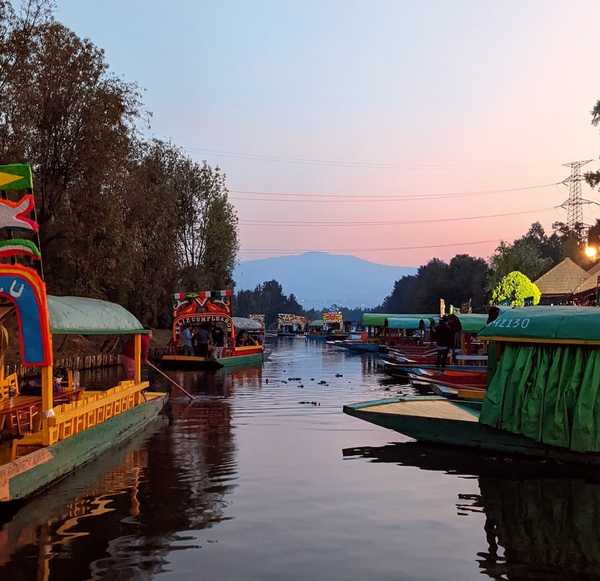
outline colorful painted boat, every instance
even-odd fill
[[[121,306],[104,301],[74,297],[49,297],[40,273],[41,253],[36,244],[38,225],[35,220],[31,170],[28,164],[0,165],[0,180],[17,199],[0,199],[1,212],[0,227],[8,238],[0,247],[0,504],[25,499],[55,482],[141,430],[159,414],[166,400],[166,394],[148,392],[149,383],[142,379],[143,345],[148,343],[149,336],[138,320]],[[78,383],[78,373],[71,369],[61,370],[54,376],[52,337],[61,335],[127,335],[124,353],[130,362],[129,378],[103,391],[83,389]],[[27,386],[32,393],[25,394],[17,373],[7,373],[5,355],[10,338],[7,328],[15,328],[19,341],[20,360],[23,366],[39,374],[37,387]],[[14,227],[24,232],[18,240],[12,237]]]
[[[305,330],[307,325],[307,321],[305,317],[299,315],[287,313],[279,313],[277,319],[277,337],[290,337],[295,338],[304,336]]]
[[[403,398],[349,405],[344,408],[346,412],[376,424],[388,427],[419,440],[555,459],[561,461],[600,465],[600,423],[598,413],[600,385],[600,307],[534,307],[506,311],[480,332],[479,336],[490,343],[490,378],[480,413],[465,413],[448,400],[425,398]]]
[[[0,356],[0,503],[23,499],[43,489],[140,431],[156,417],[164,406],[167,394],[148,392],[149,383],[142,380],[142,337],[148,333],[136,318],[121,306],[105,301],[75,297],[46,297],[45,287],[35,270],[21,265],[0,264],[0,279],[3,288],[12,290],[0,292],[0,323],[1,327],[15,313],[21,338],[21,359],[26,366],[40,369],[41,395],[21,395],[20,381],[15,374],[7,375],[4,368],[4,358]],[[52,362],[52,338],[63,335],[131,335],[132,377],[106,390],[100,391],[83,389],[76,384],[76,374],[67,368],[67,384],[58,396],[55,392],[55,381]]]
[[[263,363],[264,349],[264,325],[256,319],[233,317],[231,302],[232,294],[231,290],[178,293],[174,295],[172,334],[170,347],[160,356],[160,363],[167,367],[183,368],[226,367],[241,365],[255,365]],[[206,344],[205,353],[194,353],[193,344],[186,348],[182,343],[184,330],[188,329],[191,333],[196,332],[202,327],[214,338],[216,330],[220,331],[220,345]]]
[[[170,367],[190,369],[202,367],[211,368],[231,367],[242,365],[260,365],[264,360],[264,349],[261,345],[256,347],[237,347],[230,351],[230,355],[212,358],[200,356],[180,354],[175,353],[171,354],[164,354],[161,358],[161,363],[166,367]]]

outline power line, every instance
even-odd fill
[[[444,199],[459,197],[465,197],[517,192],[536,189],[541,189],[559,185],[561,182],[518,187],[473,191],[405,194],[362,194],[328,193],[318,193],[308,192],[304,193],[280,192],[268,192],[244,190],[229,190],[233,197],[255,201],[266,201],[305,202],[307,198],[313,198],[310,202],[353,201],[361,203],[368,202],[408,201]],[[252,196],[263,196],[258,198]]]
[[[216,150],[208,148],[196,147],[186,147],[185,150],[209,153],[218,156],[269,162],[315,165],[329,167],[389,169],[397,167],[399,165],[384,162],[345,160],[336,160],[298,157],[293,156],[289,157],[264,154]],[[420,164],[426,167],[434,167],[439,165],[436,161],[424,164]]]
[[[266,225],[271,226],[293,227],[300,226],[340,226],[344,227],[349,226],[385,226],[417,224],[468,221],[482,219],[513,216],[544,212],[557,209],[554,207],[547,207],[547,208],[492,214],[474,216],[424,219],[393,221],[302,221],[254,220],[241,220],[239,224],[257,226],[262,226]]]
[[[457,246],[472,246],[493,243],[499,243],[501,239],[464,242],[457,242],[438,244],[424,245],[393,247],[371,248],[331,248],[309,249],[288,249],[266,248],[249,248],[240,250],[243,252],[273,252],[292,253],[315,252],[349,252],[392,251],[443,248]]]

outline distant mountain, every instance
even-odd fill
[[[392,290],[394,282],[402,276],[415,273],[417,268],[411,267],[391,266],[374,263],[349,255],[336,255],[323,252],[308,252],[303,254],[246,261],[240,263],[233,274],[237,290],[253,289],[262,282],[274,279],[281,283],[286,294],[294,293],[299,302],[306,308],[321,308],[335,304],[351,307],[371,307],[379,305]]]

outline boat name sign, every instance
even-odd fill
[[[529,326],[531,319],[529,318],[525,318],[505,319],[501,317],[488,324],[490,327],[509,328],[519,328],[525,329]]]
[[[233,326],[232,320],[229,316],[202,313],[189,316],[182,317],[176,320],[175,325],[176,331],[178,335],[181,330],[182,326],[194,325],[200,322],[217,323],[225,323],[228,332],[232,332]]]

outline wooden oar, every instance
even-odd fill
[[[183,392],[186,396],[192,400],[196,399],[196,397],[190,393],[184,388],[176,382],[169,376],[149,361],[146,361],[147,365],[153,369],[169,381],[173,385]]]

